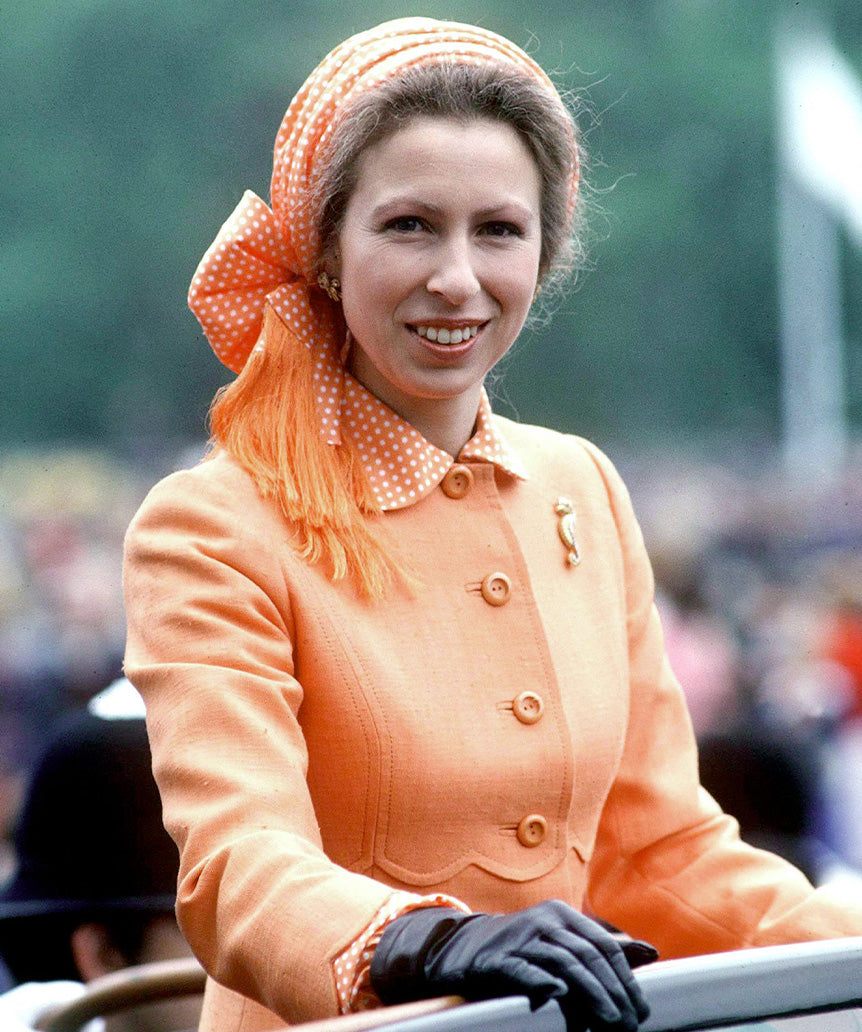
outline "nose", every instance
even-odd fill
[[[458,239],[442,243],[435,255],[433,266],[426,283],[427,290],[442,297],[452,306],[460,305],[472,298],[480,291],[481,287],[469,241],[462,239]]]

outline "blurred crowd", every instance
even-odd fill
[[[701,777],[706,788],[739,820],[744,837],[791,859],[817,884],[841,881],[859,892],[862,868],[862,455],[856,455],[839,477],[813,474],[800,483],[782,475],[776,465],[766,474],[739,473],[712,462],[640,462],[628,477],[652,559],[670,661],[685,691],[700,749]]]
[[[735,470],[711,461],[659,454],[618,461],[632,493],[653,561],[671,661],[686,691],[701,750],[703,778],[708,788],[740,821],[745,835],[793,858],[816,881],[858,877],[862,857],[862,453],[849,462],[841,477],[790,483],[771,462],[768,473]],[[175,465],[190,464],[201,452],[193,450],[162,469],[137,469],[100,454],[75,452],[6,455],[0,485],[0,844],[0,883],[12,870],[9,835],[27,773],[52,727],[120,676],[124,634],[121,588],[121,552],[124,530],[149,485]]]
[[[77,711],[121,674],[125,632],[121,582],[121,556],[124,531],[149,486],[175,464],[168,460],[164,466],[139,468],[92,451],[62,450],[6,454],[0,457],[0,741],[0,885],[12,869],[9,835],[29,772],[58,722]]]
[[[169,469],[132,467],[91,452],[65,451],[3,457],[0,484],[0,1027],[16,1032],[37,1028],[54,1008],[77,1007],[86,986],[131,965],[189,957],[174,915],[178,852],[163,827],[143,718],[143,701],[121,675],[124,632],[121,580],[121,556],[124,531],[149,485]],[[143,1032],[196,1026],[201,1001],[195,994],[162,1003],[151,1002],[87,1024],[88,1032]],[[175,463],[196,461],[199,450]]]

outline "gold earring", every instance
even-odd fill
[[[340,280],[335,277],[330,277],[325,271],[321,271],[317,278],[317,282],[320,287],[335,303],[341,303],[341,287]]]

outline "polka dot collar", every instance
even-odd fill
[[[340,412],[340,430],[354,440],[375,498],[384,511],[406,508],[434,490],[454,463],[453,457],[427,440],[414,428],[373,395],[348,373],[343,373],[343,394]],[[527,474],[521,462],[508,445],[494,419],[487,395],[483,388],[477,418],[476,432],[457,457],[458,461],[489,462],[511,476],[527,480]]]

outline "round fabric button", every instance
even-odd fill
[[[492,606],[501,606],[507,603],[511,595],[511,581],[504,573],[495,572],[486,576],[481,583],[481,593],[485,601]]]
[[[532,691],[523,691],[513,701],[513,711],[518,720],[525,724],[534,724],[541,719],[544,708],[544,702],[540,695]]]
[[[449,498],[456,499],[463,498],[471,489],[473,482],[473,474],[467,465],[455,464],[445,474],[441,483],[442,490]]]
[[[531,848],[540,845],[544,840],[547,834],[547,821],[542,815],[532,814],[525,817],[519,822],[516,833],[518,840],[524,847]]]

